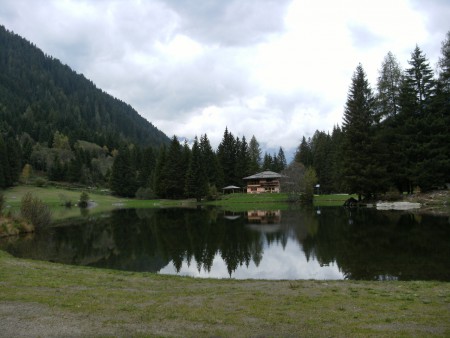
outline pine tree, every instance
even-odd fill
[[[343,143],[343,172],[346,185],[349,193],[357,193],[360,200],[362,196],[368,197],[375,193],[382,191],[385,187],[386,172],[381,162],[379,164],[379,156],[378,149],[375,144],[374,131],[375,120],[374,97],[365,73],[361,64],[359,64],[353,76],[345,108],[343,123],[344,138]]]
[[[114,193],[120,196],[129,197],[134,197],[137,189],[136,171],[133,167],[131,161],[131,156],[129,148],[124,146],[119,151],[115,158],[113,163],[110,181],[110,187],[113,192]]]
[[[378,91],[377,96],[378,116],[383,119],[397,115],[399,108],[399,103],[400,89],[402,78],[402,71],[398,62],[394,55],[390,51],[385,57],[383,61],[378,79],[377,87]]]
[[[155,169],[153,177],[153,182],[152,187],[154,191],[160,198],[164,198],[165,196],[165,187],[164,185],[166,173],[164,172],[164,168],[166,163],[167,153],[166,146],[164,145],[163,144],[160,148],[156,163]]]
[[[311,140],[307,141],[304,135],[300,144],[296,152],[294,159],[297,162],[301,163],[306,167],[312,166],[313,162],[311,147]]]
[[[201,200],[201,198],[207,194],[208,187],[208,183],[206,175],[204,171],[204,167],[202,161],[202,156],[200,148],[197,137],[196,136],[192,149],[192,154],[189,165],[186,175],[185,193],[187,197],[194,197],[199,203]]]
[[[183,151],[183,147],[179,142],[177,137],[173,136],[171,143],[168,149],[163,170],[162,177],[162,189],[163,194],[166,198],[177,199],[182,198],[184,193],[185,181],[185,176],[186,172],[185,167],[185,156],[182,154],[186,155]]]
[[[217,155],[219,160],[219,163],[223,171],[224,183],[226,185],[238,185],[240,181],[236,178],[235,169],[236,159],[237,155],[236,142],[234,137],[230,131],[229,133],[227,128],[226,128],[221,142],[218,147]]]
[[[442,126],[442,121],[436,109],[436,82],[426,57],[417,45],[411,55],[410,68],[406,69],[404,81],[402,85],[400,115],[397,123],[400,139],[398,143],[403,151],[402,162],[404,168],[401,172],[401,178],[408,183],[407,191],[412,192],[414,186],[418,186],[424,191],[431,189],[438,178],[437,177],[441,161],[439,157],[442,153],[440,145],[443,139],[437,141],[439,137],[446,137],[445,127]]]
[[[223,173],[219,164],[218,158],[211,147],[210,142],[206,134],[201,136],[199,145],[202,159],[202,163],[207,179],[209,186],[222,187],[223,185]]]
[[[260,146],[255,136],[253,135],[250,141],[249,146],[250,162],[250,166],[249,170],[251,174],[255,174],[261,170],[261,151]]]
[[[415,92],[415,104],[417,108],[416,114],[420,115],[424,114],[429,104],[434,93],[436,83],[433,78],[433,72],[426,57],[420,48],[417,45],[411,55],[411,60],[407,62],[412,66],[406,70],[406,84]]]
[[[251,165],[251,161],[249,149],[248,145],[246,141],[245,136],[243,136],[242,141],[236,141],[237,145],[238,149],[237,148],[236,169],[236,178],[239,182],[239,186],[242,186],[242,178],[246,177],[251,175],[250,167]]]
[[[287,167],[287,163],[285,155],[283,150],[280,146],[277,156],[278,167],[276,172],[280,173],[281,172]]]

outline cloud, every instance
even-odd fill
[[[450,6],[446,1],[432,0],[425,3],[415,0],[343,1],[315,0],[240,0],[198,2],[175,0],[153,0],[145,1],[103,0],[93,1],[3,0],[0,9],[0,22],[90,79],[99,87],[129,104],[167,134],[190,138],[206,133],[214,147],[218,146],[226,126],[236,136],[256,137],[265,150],[274,150],[282,146],[288,154],[298,146],[302,136],[311,137],[315,130],[331,131],[333,126],[340,123],[352,75],[357,65],[361,62],[374,89],[382,60],[390,50],[405,68],[416,43],[422,48],[433,66],[440,53],[440,47],[447,31]]]
[[[239,46],[250,45],[266,40],[268,35],[279,33],[284,30],[284,17],[287,6],[292,0],[252,0],[242,1],[238,0],[226,1],[219,0],[198,2],[178,0],[165,0],[164,2],[180,15],[181,21],[180,26],[180,30],[208,45],[233,46]]]

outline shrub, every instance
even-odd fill
[[[47,180],[43,178],[40,177],[35,180],[35,185],[38,187],[45,187],[47,184]]]
[[[61,205],[66,206],[64,207],[71,208],[72,206],[72,201],[64,194],[59,194],[59,197],[61,201]]]
[[[20,210],[23,218],[28,221],[35,226],[36,229],[43,228],[51,223],[51,211],[49,207],[40,200],[32,195],[31,193],[27,193],[22,197]]]
[[[84,192],[82,192],[80,196],[80,199],[78,205],[81,208],[86,208],[88,205],[89,197],[88,193]]]

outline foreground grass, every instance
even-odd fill
[[[450,332],[450,284],[438,282],[366,282],[344,281],[279,281],[195,279],[191,278],[95,269],[16,259],[0,251],[0,320],[4,336],[239,336],[448,336]]]

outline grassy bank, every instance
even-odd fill
[[[29,191],[35,196],[51,207],[53,219],[57,220],[62,219],[76,217],[80,216],[82,212],[97,213],[107,212],[117,208],[121,208],[125,207],[132,208],[146,208],[166,206],[179,206],[187,202],[183,201],[155,200],[149,200],[143,201],[134,199],[122,198],[110,195],[101,191],[92,190],[75,190],[53,187],[45,187],[27,186],[18,186],[2,191],[5,199],[5,205],[9,206],[7,210],[18,211],[22,197]],[[86,191],[89,195],[92,207],[87,210],[81,210],[75,206],[79,199],[82,191]],[[66,201],[72,202],[72,207],[68,208],[64,206]]]
[[[81,215],[80,209],[74,206],[68,208],[64,207],[65,202],[69,201],[74,205],[78,202],[81,192],[87,191],[93,207],[89,209],[89,213],[97,213],[106,212],[118,208],[148,208],[178,206],[195,205],[195,200],[141,200],[125,198],[120,198],[98,190],[67,189],[55,187],[41,187],[22,185],[2,191],[5,198],[5,204],[12,210],[18,210],[22,197],[28,192],[30,192],[52,208],[52,212],[54,220],[76,217]],[[289,208],[288,199],[287,194],[249,194],[238,193],[234,194],[223,195],[221,199],[213,202],[204,202],[201,204],[219,206],[234,211],[244,211],[250,208],[273,209],[283,210]],[[342,205],[349,195],[321,195],[315,197],[315,205],[321,206],[328,205]]]
[[[197,279],[141,273],[122,272],[15,259],[0,250],[0,319],[3,335],[8,336],[211,336],[416,336],[448,336],[450,332],[450,284],[434,282],[365,282],[341,281],[252,281]]]

